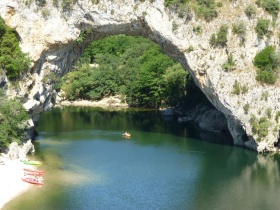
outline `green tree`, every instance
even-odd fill
[[[164,75],[163,74],[164,84],[166,88],[166,98],[167,104],[169,104],[173,106],[179,105],[181,99],[182,100],[186,94],[186,89],[187,77],[188,73],[185,69],[184,70],[180,64],[176,64],[172,66],[167,68]]]
[[[10,79],[15,79],[19,77],[21,73],[27,70],[28,70],[30,64],[30,60],[27,55],[27,54],[22,53],[16,33],[5,25],[3,19],[0,18],[0,64],[4,64],[7,76]]]
[[[26,122],[29,118],[27,111],[25,110],[20,102],[16,100],[8,100],[3,91],[0,88],[0,101],[1,99],[0,108],[0,147],[7,147],[11,142],[15,141],[20,142],[26,135]]]
[[[66,98],[70,100],[84,99],[93,100],[98,100],[108,96],[119,94],[126,96],[126,102],[133,107],[138,107],[157,108],[161,106],[175,106],[187,99],[188,92],[185,87],[190,87],[189,90],[197,93],[195,97],[189,99],[193,101],[200,101],[204,95],[199,93],[200,89],[192,88],[196,85],[192,81],[190,75],[185,71],[181,65],[175,62],[163,53],[160,47],[154,43],[142,37],[134,37],[121,35],[106,37],[105,39],[94,42],[89,45],[77,63],[78,70],[69,73],[63,78],[62,87]],[[95,64],[95,67],[91,67],[90,64]]]

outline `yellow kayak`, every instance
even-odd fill
[[[131,134],[126,132],[126,133],[123,134],[124,137],[131,137]]]

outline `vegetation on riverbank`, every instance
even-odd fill
[[[105,97],[112,96],[118,94],[123,95],[127,103],[132,107],[158,108],[164,106],[178,106],[190,101],[195,102],[205,98],[199,89],[196,87],[189,74],[179,63],[177,63],[162,52],[161,48],[156,44],[142,37],[134,37],[122,35],[116,35],[92,43],[86,48],[84,53],[79,60],[75,70],[69,73],[63,78],[61,87],[65,94],[66,100],[99,100]]]
[[[4,91],[1,87],[0,89],[0,148],[8,146],[12,142],[20,142],[26,135],[26,130],[27,126],[26,121],[30,118],[27,112],[22,105],[17,99],[8,99]],[[16,81],[21,75],[25,71],[29,68],[30,61],[27,55],[21,51],[19,44],[18,36],[16,32],[10,28],[6,26],[4,20],[0,17],[0,76],[6,75],[9,80]]]
[[[11,142],[16,142],[20,143],[20,140],[26,137],[26,130],[27,126],[26,122],[29,118],[29,115],[20,102],[15,99],[11,100],[9,100],[2,89],[0,89],[0,101],[1,99],[0,108],[0,148],[8,146]]]

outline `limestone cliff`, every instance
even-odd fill
[[[186,19],[179,18],[177,14],[165,8],[163,0],[146,1],[130,0],[100,1],[80,0],[75,1],[67,11],[63,11],[61,6],[55,7],[51,1],[0,0],[0,14],[4,19],[7,25],[15,29],[20,37],[22,50],[30,55],[33,62],[31,70],[22,79],[18,87],[13,87],[8,84],[8,95],[21,97],[25,106],[32,114],[34,122],[38,121],[39,114],[45,109],[51,108],[55,102],[56,93],[52,84],[56,77],[60,77],[67,73],[75,61],[81,54],[85,46],[92,41],[107,36],[115,34],[141,35],[154,41],[160,45],[167,55],[179,61],[192,75],[196,83],[205,94],[212,104],[226,116],[229,129],[236,145],[242,145],[260,152],[265,151],[276,151],[279,137],[279,124],[275,120],[276,112],[280,111],[279,105],[280,97],[279,85],[271,86],[262,85],[256,81],[256,71],[252,63],[254,56],[267,45],[279,46],[278,27],[270,28],[272,36],[268,39],[259,40],[254,28],[258,17],[273,18],[258,7],[256,17],[248,19],[243,10],[251,1],[246,0],[230,1],[219,9],[218,17],[209,22],[196,18],[195,15]],[[240,46],[239,38],[229,30],[227,48],[212,48],[209,43],[211,34],[217,33],[221,24],[227,24],[231,30],[233,22],[244,20],[248,29],[244,45]],[[270,127],[267,136],[260,139],[253,133],[250,118],[252,114],[259,118],[267,115],[267,110],[270,110]],[[236,70],[228,72],[224,71],[222,67],[231,52],[236,64]],[[247,91],[238,95],[232,93],[235,80],[246,87]],[[198,34],[194,30],[198,25],[201,30]],[[250,108],[245,112],[244,107],[247,103]],[[280,22],[277,18],[276,25]]]

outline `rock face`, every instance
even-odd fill
[[[186,113],[186,115],[178,118],[178,122],[180,123],[185,122],[192,122],[198,125],[202,130],[220,133],[224,131],[224,130],[228,130],[227,125],[227,120],[223,114],[219,111],[213,108],[207,107],[209,106],[204,106],[198,105]]]
[[[9,147],[5,153],[6,153],[8,158],[11,159],[19,159],[17,158],[24,159],[26,156],[26,154],[31,154],[35,152],[34,146],[31,142],[31,140],[27,140],[29,141],[24,142],[22,146],[19,146],[17,142],[12,142]]]
[[[244,12],[244,8],[252,2],[247,0],[233,1],[219,8],[219,16],[209,23],[194,16],[185,19],[179,18],[177,14],[165,8],[163,0],[146,1],[130,0],[117,0],[113,1],[103,0],[98,1],[82,0],[74,1],[65,12],[62,6],[54,6],[52,1],[46,1],[0,0],[0,14],[4,19],[7,25],[16,30],[20,38],[22,50],[30,55],[33,62],[30,72],[24,75],[18,87],[14,88],[7,84],[8,88],[7,95],[21,97],[26,109],[32,114],[35,125],[39,119],[39,115],[43,110],[51,108],[54,104],[57,94],[54,87],[55,78],[59,78],[68,72],[75,61],[82,53],[85,46],[92,41],[114,34],[140,35],[152,40],[160,45],[166,54],[180,62],[191,74],[198,85],[213,105],[225,115],[229,129],[233,137],[235,144],[244,145],[260,152],[277,150],[279,134],[279,125],[275,118],[277,112],[279,112],[280,90],[278,85],[272,86],[261,85],[255,80],[256,74],[252,61],[256,53],[268,45],[279,46],[278,27],[270,28],[272,32],[270,38],[258,39],[255,30],[257,18],[261,17],[272,20],[272,17],[259,8],[254,18],[248,19]],[[217,33],[222,24],[226,24],[229,29],[227,48],[212,48],[209,43],[211,34]],[[250,119],[253,114],[257,121],[262,117],[268,118],[270,125],[267,135],[260,137],[257,133],[252,131]],[[239,37],[232,33],[232,24],[241,20],[245,22],[247,30],[244,45],[240,45]],[[222,66],[227,60],[229,54],[232,54],[236,64],[236,69],[229,72],[224,71]],[[245,90],[239,95],[233,93],[233,87],[236,80]],[[194,29],[200,26],[200,33],[196,33]],[[245,113],[245,105],[248,109]]]

